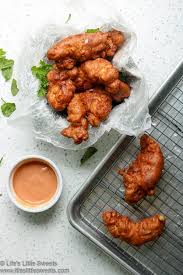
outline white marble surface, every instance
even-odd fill
[[[61,268],[70,268],[70,274],[78,275],[83,274],[92,275],[98,273],[102,275],[123,274],[123,269],[98,249],[79,233],[72,228],[68,222],[66,215],[66,208],[69,200],[97,165],[108,150],[114,144],[118,137],[117,133],[110,133],[97,143],[98,153],[80,169],[79,162],[82,152],[67,152],[41,142],[34,140],[31,130],[21,131],[7,126],[1,114],[0,119],[0,156],[5,155],[3,163],[0,169],[0,191],[3,195],[0,199],[0,215],[1,219],[0,234],[0,260],[55,260]],[[183,0],[140,0],[136,1],[122,0],[112,0],[114,8],[119,9],[121,13],[131,25],[137,34],[138,40],[138,45],[133,57],[144,74],[148,83],[150,95],[152,95],[183,56]],[[59,165],[64,177],[64,190],[63,195],[56,207],[47,213],[35,215],[29,215],[18,210],[12,205],[7,196],[6,187],[10,168],[15,159],[23,155],[33,153],[39,153],[52,159]],[[59,9],[62,9],[62,0],[43,1],[29,0],[0,0],[1,11],[0,22],[1,29],[0,34],[0,47],[6,49],[10,57],[17,59],[21,50],[25,34],[32,28],[38,28],[42,22],[52,21],[55,16],[59,20]],[[6,99],[12,99],[10,95],[10,84],[3,81],[0,76],[0,96]],[[88,8],[97,6],[97,1],[85,1]],[[70,164],[71,159],[75,159],[75,165]],[[70,11],[66,10],[66,17]],[[72,5],[74,1],[68,1]]]

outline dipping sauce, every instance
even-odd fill
[[[26,163],[25,163],[18,167],[14,174],[13,179],[13,188],[18,200],[25,204],[32,206],[37,206],[47,202],[53,197],[57,189],[57,178],[55,173],[51,167],[47,164],[43,162],[39,161],[31,161]]]

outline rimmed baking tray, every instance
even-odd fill
[[[150,102],[150,113],[152,116],[152,128],[147,132],[159,142],[163,151],[165,158],[165,167],[162,177],[157,186],[156,195],[152,197],[147,197],[134,206],[129,205],[123,200],[124,189],[121,177],[115,172],[120,168],[126,166],[134,159],[136,154],[139,149],[139,141],[133,137],[125,136],[121,137],[83,185],[70,202],[67,210],[70,223],[78,230],[129,271],[134,274],[169,274],[174,275],[183,274],[183,62],[181,62],[167,80],[160,88]],[[132,218],[137,219],[157,213],[162,213],[167,217],[166,228],[164,232],[158,240],[146,244],[140,247],[136,247],[128,244],[118,239],[114,239],[107,231],[102,221],[101,216],[102,212],[108,209],[114,209],[122,214],[127,215]]]

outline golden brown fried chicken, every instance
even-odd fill
[[[86,118],[82,118],[80,122],[75,122],[70,124],[70,126],[62,130],[61,134],[66,137],[71,138],[73,139],[76,144],[80,144],[83,140],[84,141],[88,139],[88,122]]]
[[[87,139],[85,138],[89,136],[86,134],[88,126],[83,129],[82,123],[83,119],[87,119],[87,120],[93,127],[97,127],[100,125],[101,121],[104,121],[108,116],[112,108],[112,100],[110,96],[103,92],[103,90],[95,89],[78,94],[75,94],[73,98],[69,104],[67,109],[68,113],[68,117],[67,120],[72,123],[71,124],[68,128],[63,130],[61,134],[70,138],[73,138],[75,143],[79,143]],[[77,138],[75,134],[77,130]],[[81,136],[80,134],[79,132],[81,132]],[[84,138],[81,137],[83,136]]]
[[[119,80],[119,73],[117,69],[113,67],[113,65],[107,60],[100,58],[99,58],[95,60],[90,60],[83,63],[79,69],[79,74],[78,72],[79,78],[79,84],[77,77],[74,81],[75,84],[77,88],[82,89],[85,84],[86,86],[86,82],[99,85],[101,84],[105,87],[105,91],[109,93],[115,101],[121,102],[124,98],[129,97],[130,93],[130,87],[125,83]],[[83,84],[82,82],[83,79]]]
[[[76,88],[82,90],[87,90],[92,88],[92,84],[85,76],[83,72],[80,68],[75,67],[70,70],[60,70],[54,65],[52,70],[48,73],[47,78],[49,82],[50,83],[59,84],[61,81],[70,79],[71,80],[72,80]]]
[[[123,101],[124,99],[129,97],[131,93],[131,90],[128,84],[119,80],[118,78],[117,80],[116,80],[112,83],[109,84],[106,88],[106,92],[110,94],[113,100],[114,101],[119,103]],[[118,92],[115,92],[116,91]]]
[[[74,123],[79,122],[85,117],[86,113],[86,108],[84,104],[81,99],[81,94],[75,94],[73,98],[69,104],[67,110],[68,115],[67,120],[70,122]]]
[[[97,85],[101,85],[105,88],[106,92],[110,94],[115,101],[120,102],[125,98],[129,97],[130,93],[130,89],[129,85],[119,80],[119,73],[117,69],[113,67],[113,66],[109,61],[102,58],[98,58],[95,60],[90,60],[82,63],[80,67],[75,67],[70,70],[64,70],[60,71],[57,69],[49,73],[48,78],[49,80],[51,78],[52,81],[57,81],[62,80],[71,79],[78,90],[86,90],[91,88]]]
[[[114,94],[110,94],[112,98],[114,101],[119,103],[123,101],[124,99],[129,97],[131,92],[130,89],[129,85],[127,83],[120,81],[120,82],[118,81],[119,88],[118,89],[117,88],[118,92]]]
[[[107,92],[109,88],[109,93],[114,93],[114,94],[119,91],[117,90],[116,89],[116,85],[111,85],[115,82],[114,81],[118,80],[119,76],[119,73],[117,69],[113,67],[113,65],[109,61],[102,58],[98,58],[95,60],[91,60],[87,61],[82,64],[81,63],[80,69],[83,73],[84,75],[83,79],[85,80],[86,79],[92,83],[95,84],[102,84],[106,86],[106,87]]]
[[[164,216],[159,214],[146,218],[140,220],[136,222],[133,221],[126,216],[121,215],[115,211],[107,211],[103,213],[102,217],[104,222],[107,227],[109,232],[111,233],[113,237],[122,239],[123,240],[130,244],[138,246],[150,241],[154,240],[158,237],[160,236],[163,231],[165,224],[165,218]]]
[[[110,96],[106,94],[101,90],[97,89],[93,89],[79,94],[75,94],[74,98],[71,101],[68,107],[68,118],[67,118],[69,122],[79,122],[83,117],[87,117],[88,120],[90,124],[94,127],[95,127],[99,126],[100,122],[106,119],[108,116],[112,108],[112,101]]]
[[[51,107],[57,111],[62,111],[67,107],[71,100],[73,96],[75,91],[75,87],[70,79],[65,81],[58,81],[58,84],[50,84],[48,88],[47,99]]]
[[[66,58],[58,60],[57,62],[56,60],[57,67],[60,69],[71,69],[75,66],[76,62],[76,60],[72,58],[68,57],[66,57]]]
[[[56,67],[58,66],[53,65],[53,69],[47,74],[47,78],[49,83],[58,84],[62,81],[64,80],[71,79],[69,80],[74,80],[78,75],[78,69],[79,68],[75,67],[70,70],[60,70]]]
[[[164,165],[164,158],[161,150],[159,144],[155,140],[148,136],[149,135],[144,134],[140,139],[141,150],[138,154],[135,160],[131,163],[129,167],[121,170],[119,170],[119,174],[123,176],[125,188],[126,188],[125,193],[125,200],[129,203],[136,203],[140,200],[147,195],[151,196],[155,194],[155,187],[157,183],[161,176]]]
[[[118,31],[114,30],[112,31],[106,32],[86,33],[74,35],[68,37],[57,42],[48,50],[47,55],[48,59],[57,61],[57,64],[60,69],[64,68],[69,69],[73,68],[77,62],[81,62],[92,59],[95,59],[99,57],[103,57],[104,58],[113,56],[118,48],[122,45],[124,41],[124,37],[122,33]]]
[[[94,127],[98,127],[102,121],[106,120],[108,116],[112,109],[112,100],[110,96],[103,92],[103,90],[97,89],[93,89],[86,92],[80,94],[81,101],[82,101],[86,109],[87,118],[89,123]]]

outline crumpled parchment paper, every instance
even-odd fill
[[[110,7],[106,8],[110,15],[104,14],[100,16],[91,11],[84,10],[84,5],[77,10],[77,17],[66,24],[65,22],[60,24],[49,24],[41,27],[39,31],[30,35],[26,42],[18,63],[18,83],[20,91],[17,103],[17,111],[13,119],[22,120],[25,124],[27,119],[31,119],[34,133],[36,138],[46,141],[60,148],[76,150],[86,148],[93,144],[103,135],[105,131],[110,131],[111,128],[115,129],[122,134],[132,135],[137,136],[149,128],[151,124],[151,119],[148,110],[148,92],[143,78],[137,67],[133,61],[131,55],[136,44],[136,35],[118,15],[111,16]],[[112,63],[119,71],[123,71],[127,76],[132,89],[131,96],[122,103],[114,107],[108,119],[97,128],[90,127],[89,132],[89,140],[78,145],[74,144],[73,140],[62,136],[60,132],[63,128],[67,127],[68,123],[65,117],[54,112],[48,104],[45,98],[40,100],[37,96],[38,81],[32,76],[31,67],[38,64],[40,59],[44,59],[48,49],[57,39],[65,37],[69,35],[83,32],[88,28],[96,28],[97,26],[103,31],[107,31],[112,29],[116,29],[123,32],[126,40],[122,46],[117,52],[113,58]],[[82,13],[82,20],[80,14],[80,13]]]

